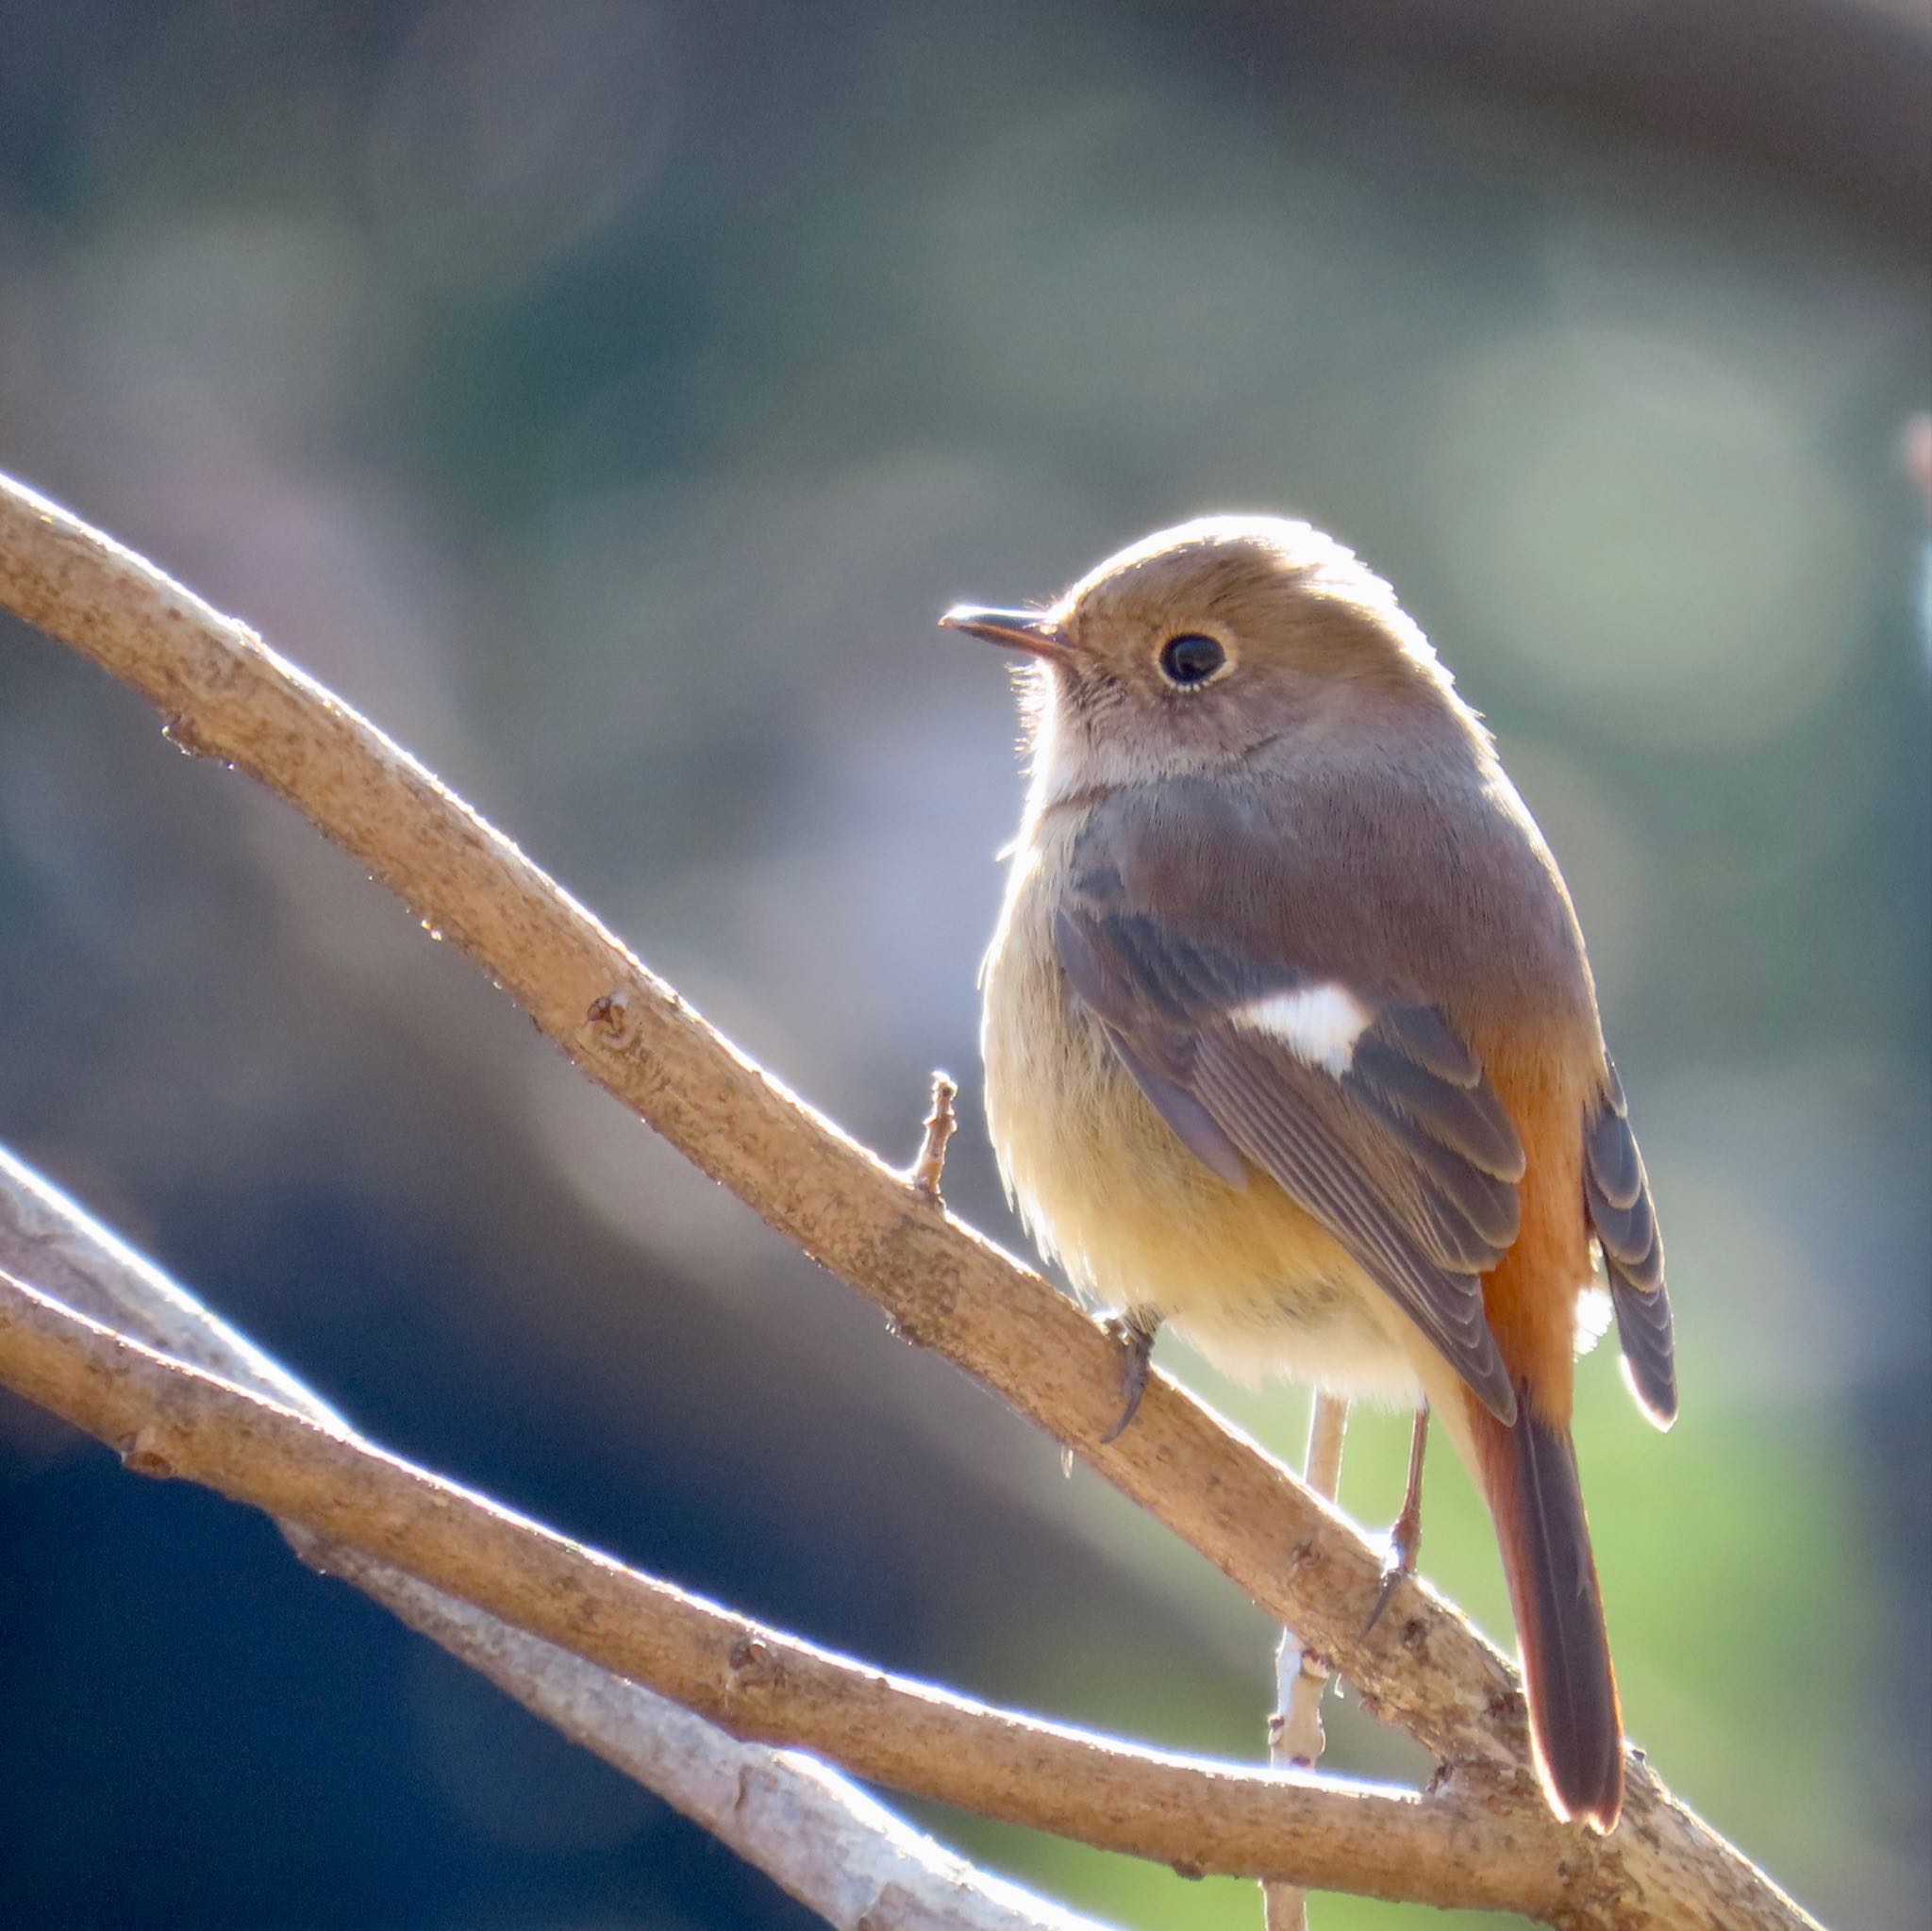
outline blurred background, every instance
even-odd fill
[[[1580,1440],[1631,1730],[1677,1790],[1838,1925],[1921,1923],[1928,1868],[1928,777],[1922,508],[1897,467],[1899,424],[1931,398],[1932,19],[1922,0],[1035,7],[910,0],[448,0],[441,5],[0,0],[0,462],[242,615],[427,758],[748,1050],[891,1159],[910,1157],[933,1065],[966,1080],[949,1197],[1015,1245],[978,1120],[974,978],[1020,792],[1000,661],[932,625],[950,601],[1042,598],[1129,537],[1208,508],[1292,509],[1334,529],[1391,577],[1491,722],[1575,889],[1670,1242],[1686,1408],[1668,1440],[1639,1421],[1605,1348],[1584,1365]],[[687,1585],[868,1659],[1182,1749],[1259,1753],[1274,1632],[1217,1574],[769,1233],[566,1068],[508,1004],[303,825],[244,781],[176,755],[143,705],[14,622],[0,619],[0,1135],[394,1447]],[[22,1930],[796,1931],[809,1921],[764,1880],[344,1589],[301,1572],[265,1522],[190,1490],[140,1482],[43,1416],[0,1404],[0,1923]],[[1253,1887],[1201,1882],[936,1812],[924,1820],[974,1856],[1129,1927],[1256,1926]],[[1423,1567],[1507,1639],[1493,1543],[1459,1470],[1435,1461]],[[1355,1426],[1342,1500],[1379,1533],[1398,1504],[1407,1421],[1371,1415]],[[1278,1450],[1300,1456],[1305,1399],[1241,1394],[1164,1344],[1162,1361]],[[1417,1755],[1341,1700],[1329,1723],[1336,1767],[1413,1777]],[[1437,1919],[1321,1900],[1320,1931]]]

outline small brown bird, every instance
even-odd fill
[[[1630,1385],[1659,1426],[1676,1412],[1672,1323],[1648,1183],[1603,1038],[1581,935],[1558,869],[1478,719],[1388,586],[1336,542],[1301,522],[1211,516],[1151,537],[1105,561],[1046,610],[952,609],[943,624],[1027,654],[1032,781],[983,985],[987,1108],[1002,1173],[1036,1238],[1086,1293],[1123,1312],[1130,1416],[1156,1327],[1165,1319],[1230,1374],[1297,1379],[1339,1394],[1388,1396],[1441,1415],[1493,1513],[1518,1628],[1539,1767],[1557,1813],[1612,1829],[1624,1794],[1621,1716],[1570,1432],[1579,1301],[1600,1247]]]

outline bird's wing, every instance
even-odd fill
[[[1214,1172],[1236,1183],[1258,1168],[1323,1224],[1419,1327],[1499,1420],[1514,1420],[1516,1395],[1485,1315],[1480,1281],[1516,1238],[1524,1155],[1513,1124],[1474,1055],[1431,1004],[1388,997],[1291,954],[1291,944],[1216,943],[1187,936],[1154,907],[1146,863],[1124,863],[1104,832],[1082,839],[1055,924],[1058,954],[1072,990],[1104,1024],[1124,1066],[1183,1142]]]
[[[1607,1091],[1585,1129],[1585,1198],[1590,1220],[1603,1255],[1629,1384],[1641,1406],[1660,1427],[1669,1427],[1678,1412],[1673,1316],[1665,1282],[1663,1251],[1641,1157],[1628,1121],[1625,1097],[1612,1064]]]

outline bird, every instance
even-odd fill
[[[1491,735],[1391,589],[1342,544],[1302,520],[1213,514],[1133,542],[1041,608],[953,607],[940,623],[1018,654],[1030,775],[996,929],[982,967],[984,1102],[1002,1180],[1036,1243],[1085,1297],[1116,1312],[1128,1424],[1163,1322],[1230,1375],[1413,1406],[1419,1420],[1409,1507],[1418,1500],[1422,1423],[1437,1416],[1489,1504],[1515,1618],[1536,1768],[1555,1814],[1607,1834],[1624,1802],[1623,1721],[1572,1438],[1574,1369],[1587,1289],[1607,1290],[1629,1388],[1660,1428],[1678,1409],[1673,1322],[1656,1213],[1571,897],[1544,838],[1500,764]]]

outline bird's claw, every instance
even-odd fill
[[[1121,1377],[1123,1407],[1118,1419],[1100,1439],[1102,1445],[1110,1444],[1121,1437],[1137,1415],[1149,1377],[1152,1351],[1158,1323],[1131,1309],[1125,1314],[1108,1318],[1103,1324],[1104,1330],[1124,1351]]]
[[[1361,1629],[1364,1638],[1374,1631],[1392,1599],[1398,1587],[1413,1573],[1413,1567],[1392,1559],[1384,1567],[1381,1583],[1374,1604]]]
[[[1390,1552],[1383,1570],[1381,1584],[1375,1602],[1363,1626],[1363,1637],[1373,1631],[1388,1607],[1400,1585],[1413,1576],[1417,1567],[1420,1544],[1420,1522],[1406,1511],[1391,1528]]]

